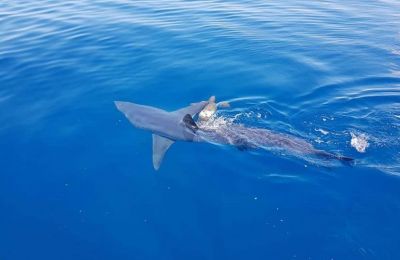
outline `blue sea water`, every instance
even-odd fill
[[[42,1],[6,0],[0,3],[0,259],[308,259],[400,259],[400,2],[392,0],[367,1],[314,1],[298,0],[276,1],[247,0],[169,1],[126,1],[122,0]],[[230,147],[179,142],[171,146],[159,171],[153,171],[151,159],[151,133],[133,128],[113,104],[113,100],[124,100],[174,110],[212,96],[231,101],[231,108],[219,111],[218,116],[247,126],[264,128],[301,137],[320,149],[356,158],[353,166],[315,164],[303,159],[273,152],[243,151]],[[369,145],[363,154],[351,146],[352,135],[366,138]]]

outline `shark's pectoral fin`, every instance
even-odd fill
[[[154,134],[152,135],[153,139],[153,158],[152,156],[153,161],[153,165],[155,170],[159,169],[162,162],[164,156],[169,147],[175,142],[167,138],[159,136],[159,135]]]

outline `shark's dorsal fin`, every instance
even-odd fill
[[[183,120],[182,120],[186,127],[190,129],[194,132],[196,132],[199,128],[195,122],[190,114],[186,114],[183,118]]]
[[[190,106],[183,108],[180,109],[175,111],[175,113],[179,113],[183,115],[181,116],[185,116],[186,114],[190,114],[188,115],[193,116],[197,114],[202,110],[204,109],[204,107],[209,103],[206,101],[202,101],[197,103],[192,103]]]
[[[153,139],[153,158],[152,156],[153,162],[153,166],[155,170],[159,169],[162,162],[164,156],[169,147],[175,142],[167,138],[159,136],[159,135],[154,134],[152,135]]]

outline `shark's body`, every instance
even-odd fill
[[[275,148],[282,149],[294,154],[309,155],[314,155],[332,159],[337,159],[343,161],[352,161],[351,158],[344,157],[333,154],[314,148],[311,144],[300,138],[290,135],[278,133],[265,129],[255,128],[251,128],[236,124],[233,124],[216,129],[211,129],[199,128],[193,119],[208,103],[205,101],[192,104],[188,107],[171,112],[148,106],[127,102],[115,101],[117,107],[129,120],[135,127],[153,132],[153,166],[158,171],[165,153],[172,144],[176,141],[201,142],[205,142],[237,146],[238,149],[243,150],[254,148]]]

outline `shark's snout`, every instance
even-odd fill
[[[114,103],[118,110],[123,111],[124,103],[126,102],[118,101],[114,101]]]

